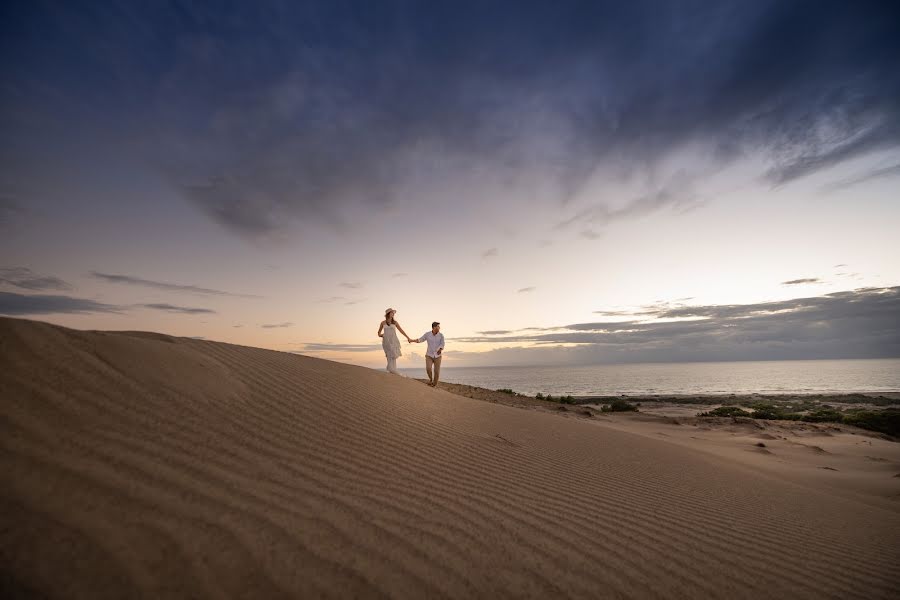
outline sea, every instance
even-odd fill
[[[643,395],[682,395],[771,394],[869,393],[900,392],[900,359],[853,359],[849,360],[816,360],[656,363],[577,366],[497,367],[446,367],[441,370],[441,381],[464,384],[491,389],[509,389],[527,395],[544,394],[582,396]],[[420,378],[425,377],[424,366],[420,369],[401,369],[404,375]]]

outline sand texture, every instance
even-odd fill
[[[99,598],[280,598],[284,597],[429,598],[577,597],[591,598],[896,598],[900,576],[900,512],[887,497],[868,503],[812,479],[796,481],[650,432],[630,432],[595,421],[466,398],[395,375],[287,353],[151,333],[78,331],[34,321],[0,318],[0,383],[2,459],[0,593],[4,597]]]

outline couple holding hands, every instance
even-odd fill
[[[406,337],[408,343],[414,343],[427,342],[426,363],[426,370],[430,386],[436,387],[439,379],[440,367],[444,345],[444,337],[440,330],[440,323],[436,321],[432,323],[432,329],[416,339],[412,339],[408,336],[394,317],[397,311],[389,307],[385,312],[385,318],[381,323],[378,330],[378,336],[382,338],[382,344],[387,360],[387,371],[396,374],[400,374],[397,370],[396,364],[397,358],[402,355],[401,346],[397,332],[399,332]]]

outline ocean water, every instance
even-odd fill
[[[900,392],[900,359],[856,359],[852,360],[813,360],[669,363],[554,367],[514,367],[442,368],[441,381],[465,384],[492,389],[508,388],[527,395],[543,394],[585,396],[603,395],[686,394],[801,393]],[[402,369],[405,375],[425,378],[424,365],[422,369]]]

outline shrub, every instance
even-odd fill
[[[788,412],[783,408],[773,404],[763,403],[754,403],[749,406],[754,411],[750,416],[758,419],[781,420],[801,420],[802,414]]]
[[[748,417],[752,416],[750,412],[746,411],[739,407],[733,406],[723,406],[713,410],[699,413],[697,416],[702,417],[731,417],[744,416]]]
[[[862,428],[887,434],[896,437],[900,437],[900,410],[890,409],[880,411],[862,411],[851,413],[844,413],[843,420],[844,424],[853,425]]]
[[[509,388],[502,388],[495,391],[500,392],[516,396],[519,395],[511,389]]]
[[[801,420],[805,422],[834,422],[839,423],[843,422],[843,414],[839,411],[833,409],[829,407],[824,407],[802,416]]]
[[[535,397],[535,398],[540,400],[544,399],[544,397],[542,393],[537,393]]]
[[[619,412],[638,411],[638,407],[622,399],[614,399],[608,404],[601,407],[601,412]]]

